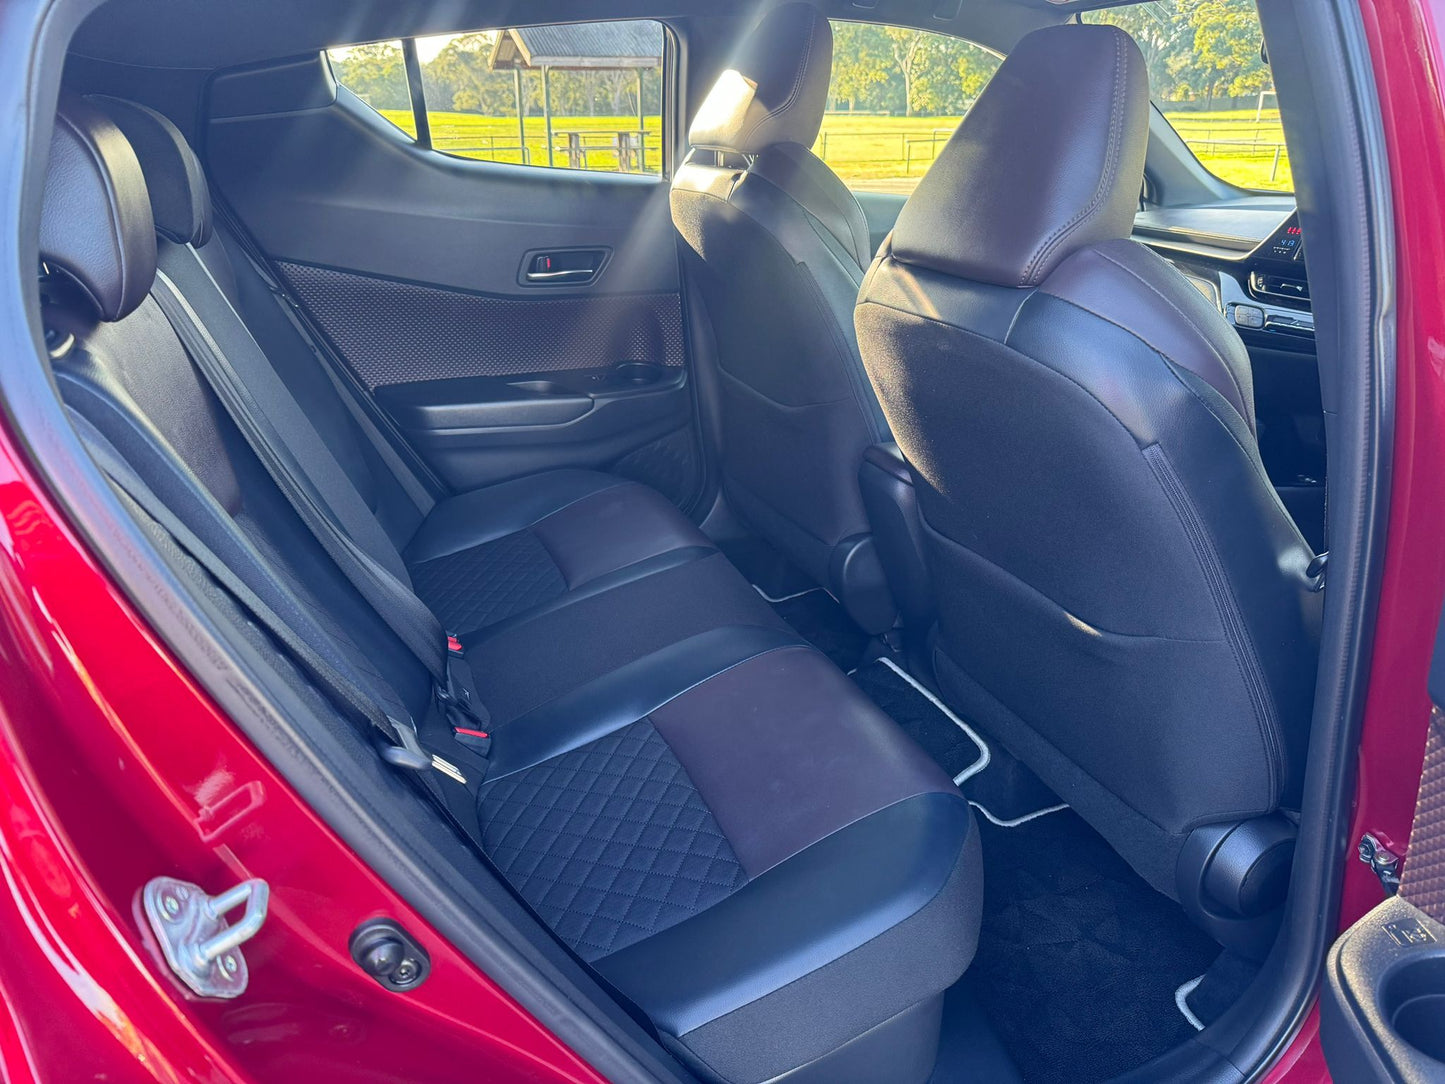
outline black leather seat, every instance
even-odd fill
[[[834,665],[790,631],[680,513],[645,488],[590,472],[560,471],[449,498],[415,525],[403,560],[376,517],[368,532],[436,612],[468,630],[465,657],[491,722],[487,749],[462,762],[470,779],[451,791],[455,816],[474,816],[480,847],[547,930],[651,1020],[661,1041],[703,1079],[722,1081],[926,1080],[937,1051],[944,991],[961,976],[977,946],[982,890],[980,838],[967,802],[945,773]],[[285,623],[347,666],[359,692],[436,736],[435,684],[297,516],[205,380],[152,295],[158,256],[178,270],[177,245],[226,281],[224,250],[210,252],[200,168],[174,125],[146,109],[100,102],[144,152],[142,160],[95,102],[67,101],[53,143],[40,241],[48,278],[46,327],[59,333],[52,366],[76,424],[105,438],[178,519],[202,506],[213,511],[209,544],[234,576],[256,589],[258,573],[286,590]],[[288,674],[297,671],[241,604],[185,556],[196,554],[119,491],[174,572]],[[224,314],[214,281],[199,279],[186,299],[218,339]],[[264,402],[273,418],[311,418],[281,389]],[[337,731],[379,773],[382,761],[368,737],[344,727]],[[405,781],[372,775],[377,785],[365,802],[383,808]],[[296,689],[325,718],[329,704],[297,674]],[[417,571],[447,559],[459,562],[450,579]],[[521,547],[515,564],[486,556],[495,545]],[[538,573],[550,586],[515,589]]]
[[[871,253],[867,225],[856,199],[809,149],[821,126],[831,68],[832,38],[826,15],[807,3],[787,3],[773,10],[753,29],[698,111],[688,135],[693,149],[672,187],[672,214],[715,332],[720,373],[723,487],[731,507],[746,523],[841,600],[859,622],[876,633],[892,625],[892,614],[872,546],[857,479],[865,448],[887,437],[886,425],[858,358],[851,311]]]
[[[1250,365],[1242,344],[1220,315],[1170,264],[1129,239],[1141,187],[1149,105],[1145,62],[1129,36],[1107,27],[1067,26],[1032,32],[1011,53],[904,208],[862,288],[856,318],[863,360],[916,480],[939,609],[933,660],[941,687],[956,708],[997,736],[1107,838],[1155,888],[1181,899],[1202,923],[1227,940],[1233,920],[1268,912],[1285,884],[1291,828],[1276,812],[1298,803],[1315,674],[1320,596],[1306,570],[1313,556],[1264,473],[1255,439]]]

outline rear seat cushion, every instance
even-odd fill
[[[495,736],[493,768],[479,795],[479,818],[497,865],[553,930],[647,1013],[680,1054],[727,1079],[763,1080],[811,1060],[943,990],[963,972],[974,952],[981,898],[978,834],[966,801],[942,771],[816,650],[756,629],[732,637],[737,659],[697,682],[684,665],[668,666],[679,691],[601,724],[584,712],[542,713]],[[597,707],[605,720],[610,700],[604,689]]]
[[[558,470],[461,494],[437,504],[403,552],[416,590],[449,629],[467,642],[478,630],[586,588],[601,590],[652,571],[660,565],[655,559],[672,553],[676,562],[716,552],[709,540],[657,492],[617,477],[585,470]]]

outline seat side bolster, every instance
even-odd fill
[[[919,914],[936,901],[955,923],[946,933],[940,928],[930,949],[938,957],[937,976],[909,976],[912,993],[903,1005],[879,1008],[876,1022],[950,985],[970,962],[977,939],[968,935],[981,887],[976,828],[965,798],[938,791],[907,798],[828,835],[707,910],[656,935],[594,962],[600,973],[636,1002],[663,1032],[684,1037],[835,962]]]

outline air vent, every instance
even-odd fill
[[[1308,282],[1302,278],[1256,272],[1252,272],[1249,279],[1250,293],[1257,297],[1287,300],[1308,305],[1310,297]]]

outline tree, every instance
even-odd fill
[[[403,54],[398,42],[380,42],[334,51],[329,55],[336,79],[376,110],[404,110],[410,108],[410,97]]]
[[[1188,23],[1193,31],[1192,52],[1198,67],[1208,80],[1208,98],[1220,92],[1235,97],[1256,93],[1271,85],[1272,78],[1261,54],[1262,37],[1256,8],[1250,0],[1195,0],[1188,12]]]
[[[1210,102],[1216,95],[1245,96],[1270,86],[1272,78],[1260,55],[1261,34],[1255,0],[1179,0],[1175,3],[1152,2],[1085,14],[1085,20],[1119,26],[1134,38],[1146,59],[1152,93],[1158,101],[1178,101],[1192,98]]]
[[[882,27],[864,23],[842,22],[835,25],[831,94],[835,99],[847,102],[849,109],[874,108],[890,79],[891,44]]]
[[[496,36],[494,31],[455,35],[423,69],[423,86],[429,110],[475,112],[492,115],[504,115],[516,112],[514,81],[510,72],[497,72],[489,69],[488,61]]]
[[[968,108],[990,78],[1000,62],[999,58],[964,40],[944,35],[926,34],[915,60],[915,72],[912,79],[911,99],[914,113],[926,115],[958,116]]]
[[[888,26],[884,30],[890,42],[892,58],[903,84],[904,112],[906,116],[914,116],[914,82],[921,57],[924,52],[927,38],[932,36],[925,32],[904,27]]]

